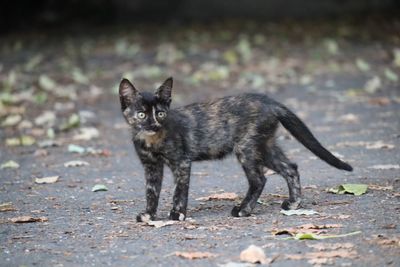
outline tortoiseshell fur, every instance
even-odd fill
[[[230,96],[203,103],[195,103],[175,109],[169,109],[171,100],[172,78],[168,78],[154,94],[139,91],[126,79],[122,80],[120,87],[120,98],[122,111],[127,122],[131,126],[134,146],[144,168],[146,183],[146,192],[147,206],[145,211],[137,216],[137,221],[155,220],[162,182],[164,164],[170,168],[175,178],[175,189],[173,199],[173,207],[169,215],[171,220],[184,220],[186,217],[191,166],[192,161],[220,159],[234,152],[241,165],[248,180],[249,186],[247,193],[240,205],[233,208],[231,214],[236,217],[249,216],[254,208],[266,182],[263,172],[264,167],[273,170],[285,178],[289,189],[289,198],[282,203],[282,209],[295,209],[301,206],[301,190],[297,165],[289,160],[275,142],[275,134],[280,122],[295,137],[312,152],[336,168],[352,171],[352,167],[336,158],[319,143],[300,119],[284,106],[262,94],[243,94],[235,96]]]

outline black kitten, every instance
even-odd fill
[[[145,211],[137,216],[137,221],[145,221],[155,219],[163,177],[163,169],[165,164],[171,169],[175,179],[175,190],[173,198],[173,207],[169,215],[171,220],[184,220],[186,216],[191,166],[192,161],[221,159],[233,152],[242,166],[249,183],[249,189],[241,204],[233,208],[231,214],[236,217],[249,216],[256,204],[266,182],[263,172],[264,167],[274,170],[285,178],[289,188],[289,198],[282,203],[282,209],[295,209],[301,206],[301,190],[297,165],[289,160],[275,142],[275,135],[279,122],[300,142],[312,152],[330,165],[343,170],[352,171],[352,167],[334,156],[320,144],[301,120],[286,107],[262,94],[244,94],[226,97],[205,103],[196,103],[175,109],[169,109],[171,101],[172,78],[168,78],[158,89],[155,93],[140,92],[126,79],[122,79],[119,90],[121,106],[124,117],[132,130],[134,146],[144,168],[146,181],[146,192],[147,206]]]

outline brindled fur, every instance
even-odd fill
[[[191,163],[195,161],[221,159],[230,154],[234,153],[242,167],[248,180],[249,186],[247,193],[240,205],[234,207],[231,213],[235,217],[249,216],[254,208],[266,182],[263,172],[264,167],[271,169],[285,178],[289,189],[289,198],[282,203],[282,209],[295,209],[301,206],[301,189],[297,165],[288,159],[275,141],[275,133],[280,123],[300,142],[312,152],[326,162],[337,168],[351,171],[352,167],[334,156],[320,144],[301,120],[286,107],[263,94],[243,94],[235,96],[230,96],[203,103],[195,103],[175,109],[170,109],[172,85],[172,78],[168,78],[154,93],[140,92],[126,79],[122,80],[119,91],[123,116],[131,127],[133,142],[137,153],[144,168],[146,183],[146,197],[147,203],[146,210],[137,216],[138,221],[155,220],[156,213],[163,176],[164,165],[168,166],[174,175],[175,183],[175,189],[173,199],[173,207],[169,215],[171,220],[184,220],[186,216],[190,178]]]

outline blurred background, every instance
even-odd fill
[[[167,77],[174,76],[174,105],[247,91],[268,93],[297,107],[296,98],[308,98],[312,95],[322,94],[336,100],[361,99],[365,101],[374,101],[381,105],[398,101],[400,58],[400,1],[388,0],[349,1],[337,0],[280,1],[276,0],[228,1],[221,0],[159,1],[132,1],[116,0],[84,1],[54,1],[50,0],[30,1],[13,0],[1,2],[0,25],[0,112],[3,128],[2,135],[12,135],[16,131],[39,137],[47,131],[61,133],[78,125],[99,111],[115,111],[112,116],[118,116],[118,84],[122,77],[130,79],[139,89],[152,90]],[[91,112],[81,113],[90,108]]]
[[[121,113],[117,90],[122,77],[129,78],[139,90],[152,91],[169,76],[174,76],[173,106],[244,92],[266,93],[286,105],[300,116],[329,150],[355,167],[355,173],[344,174],[321,162],[283,130],[277,137],[290,158],[299,164],[306,196],[316,200],[311,208],[340,217],[329,217],[324,223],[343,223],[345,228],[331,233],[347,233],[363,228],[363,234],[350,239],[361,253],[356,259],[337,259],[338,265],[375,266],[394,266],[399,259],[397,250],[386,251],[371,242],[371,235],[395,237],[398,209],[400,124],[400,0],[174,0],[167,1],[133,0],[37,0],[33,1],[3,0],[0,4],[0,203],[6,202],[8,208],[0,210],[0,223],[4,223],[0,232],[1,263],[17,266],[83,266],[134,266],[189,265],[170,254],[175,250],[212,251],[222,256],[215,261],[236,260],[245,243],[263,238],[272,228],[309,222],[307,218],[286,219],[278,216],[281,202],[287,192],[287,187],[277,175],[266,172],[271,178],[256,211],[257,217],[235,221],[228,216],[233,201],[200,203],[196,199],[222,190],[244,194],[247,183],[235,159],[229,158],[222,163],[214,161],[194,164],[189,211],[200,227],[184,229],[182,225],[160,232],[133,222],[135,216],[145,205],[142,167],[131,145],[131,137]],[[339,201],[324,190],[345,182],[370,184],[381,191],[369,191],[367,197],[349,199],[345,196]],[[277,246],[262,239],[270,256],[310,250],[303,242],[280,241]],[[170,172],[166,170],[159,213],[161,219],[167,219],[174,187]],[[18,225],[9,222],[9,218],[29,214],[33,216],[46,216],[50,222]],[[46,185],[36,184],[34,179],[48,176],[60,178],[56,183]],[[273,256],[276,266],[306,266],[288,262]],[[107,185],[108,192],[92,193],[95,184]],[[177,230],[189,235],[175,235]]]

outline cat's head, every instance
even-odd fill
[[[144,135],[153,135],[160,131],[167,117],[171,101],[171,94],[173,82],[172,76],[164,81],[164,83],[153,93],[143,92],[139,92],[129,80],[125,79],[122,80],[119,87],[119,93],[122,112],[124,117],[129,125]]]

